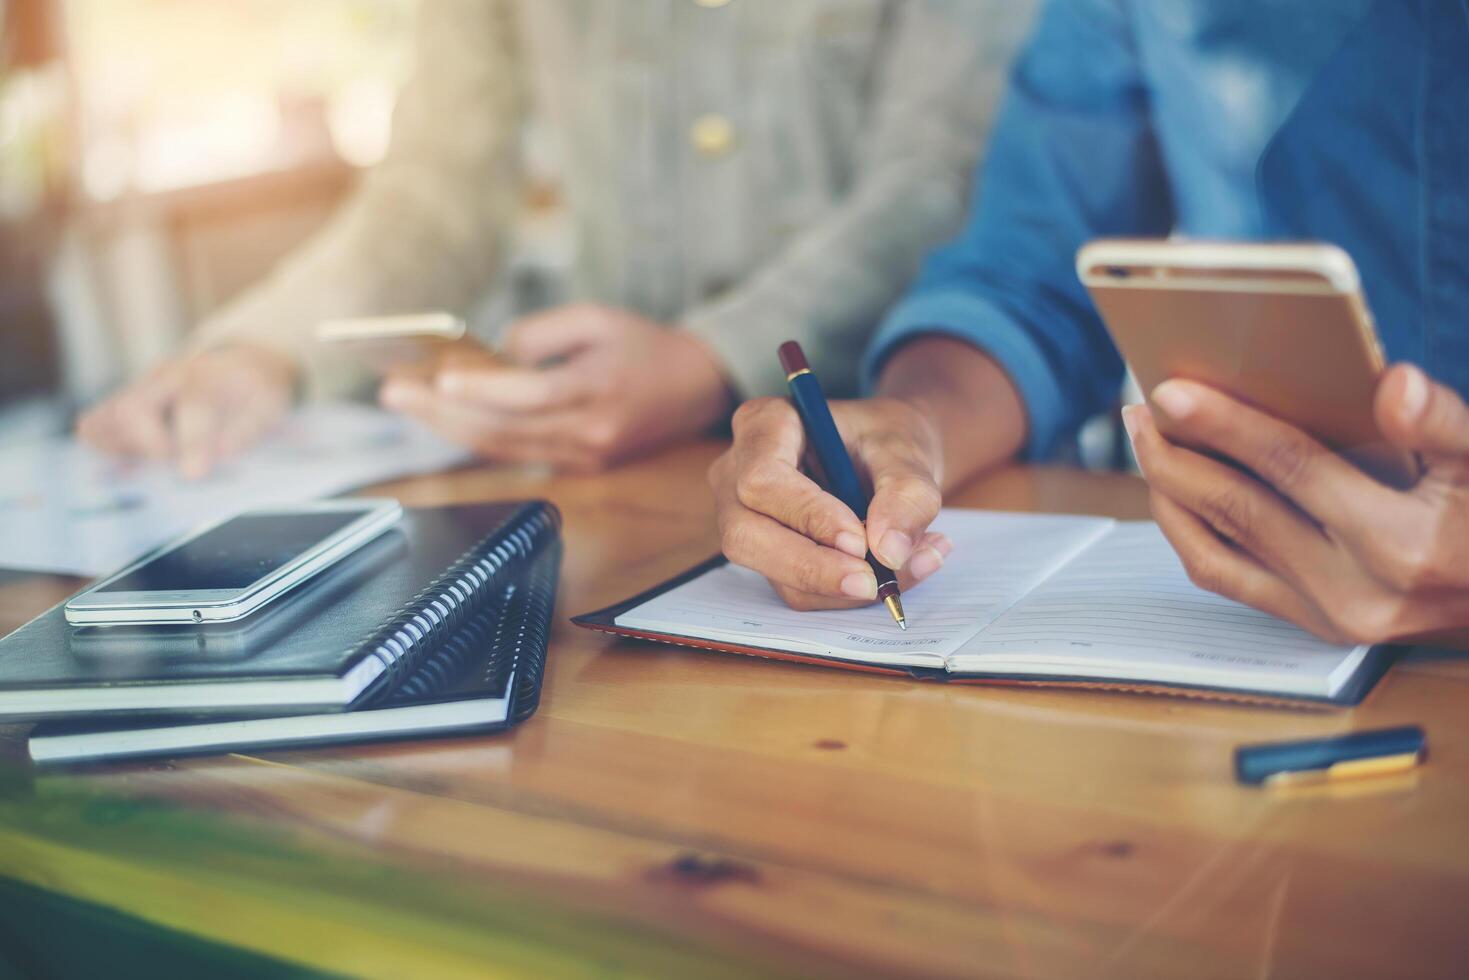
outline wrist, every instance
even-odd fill
[[[907,402],[930,422],[939,436],[944,460],[945,489],[967,480],[983,470],[1017,456],[1026,438],[1026,413],[1017,388],[997,362],[979,348],[948,336],[919,336],[896,350],[884,365],[878,381],[877,395]]]

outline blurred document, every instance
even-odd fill
[[[318,498],[395,477],[441,469],[466,459],[467,451],[441,440],[409,420],[372,408],[349,404],[322,404],[300,409],[253,451],[221,463],[204,480],[186,481],[170,464],[116,460],[91,451],[70,438],[24,443],[0,450],[0,567],[97,576],[122,566],[150,548],[201,523],[222,518],[248,508]]]

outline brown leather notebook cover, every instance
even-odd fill
[[[1361,668],[1336,696],[1329,698],[1289,695],[1276,696],[1249,690],[1063,676],[1011,674],[959,674],[939,669],[877,665],[842,658],[790,652],[754,645],[738,645],[676,634],[639,630],[617,625],[617,618],[637,607],[728,562],[719,554],[667,581],[612,606],[571,618],[574,625],[611,635],[710,651],[936,682],[1017,687],[1043,687],[1170,696],[1304,710],[1328,710],[1355,706],[1363,701],[1398,656],[1399,648],[1379,647],[1371,650]]]

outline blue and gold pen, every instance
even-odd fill
[[[1235,750],[1236,775],[1240,782],[1275,786],[1330,782],[1343,779],[1403,772],[1417,766],[1426,755],[1426,735],[1419,726],[1406,726],[1398,728],[1359,732],[1337,737],[1290,742],[1242,746]]]
[[[786,374],[792,401],[801,419],[810,445],[823,473],[826,489],[844,503],[865,524],[869,500],[859,480],[854,466],[835,424],[819,382],[811,369],[799,344],[793,340],[780,345],[778,352],[781,365]],[[879,562],[869,549],[866,559],[878,582],[877,594],[901,629],[908,629],[895,572]]]

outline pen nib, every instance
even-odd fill
[[[892,594],[884,597],[884,603],[895,621],[904,632],[907,629],[906,618],[901,601],[900,595]]]

